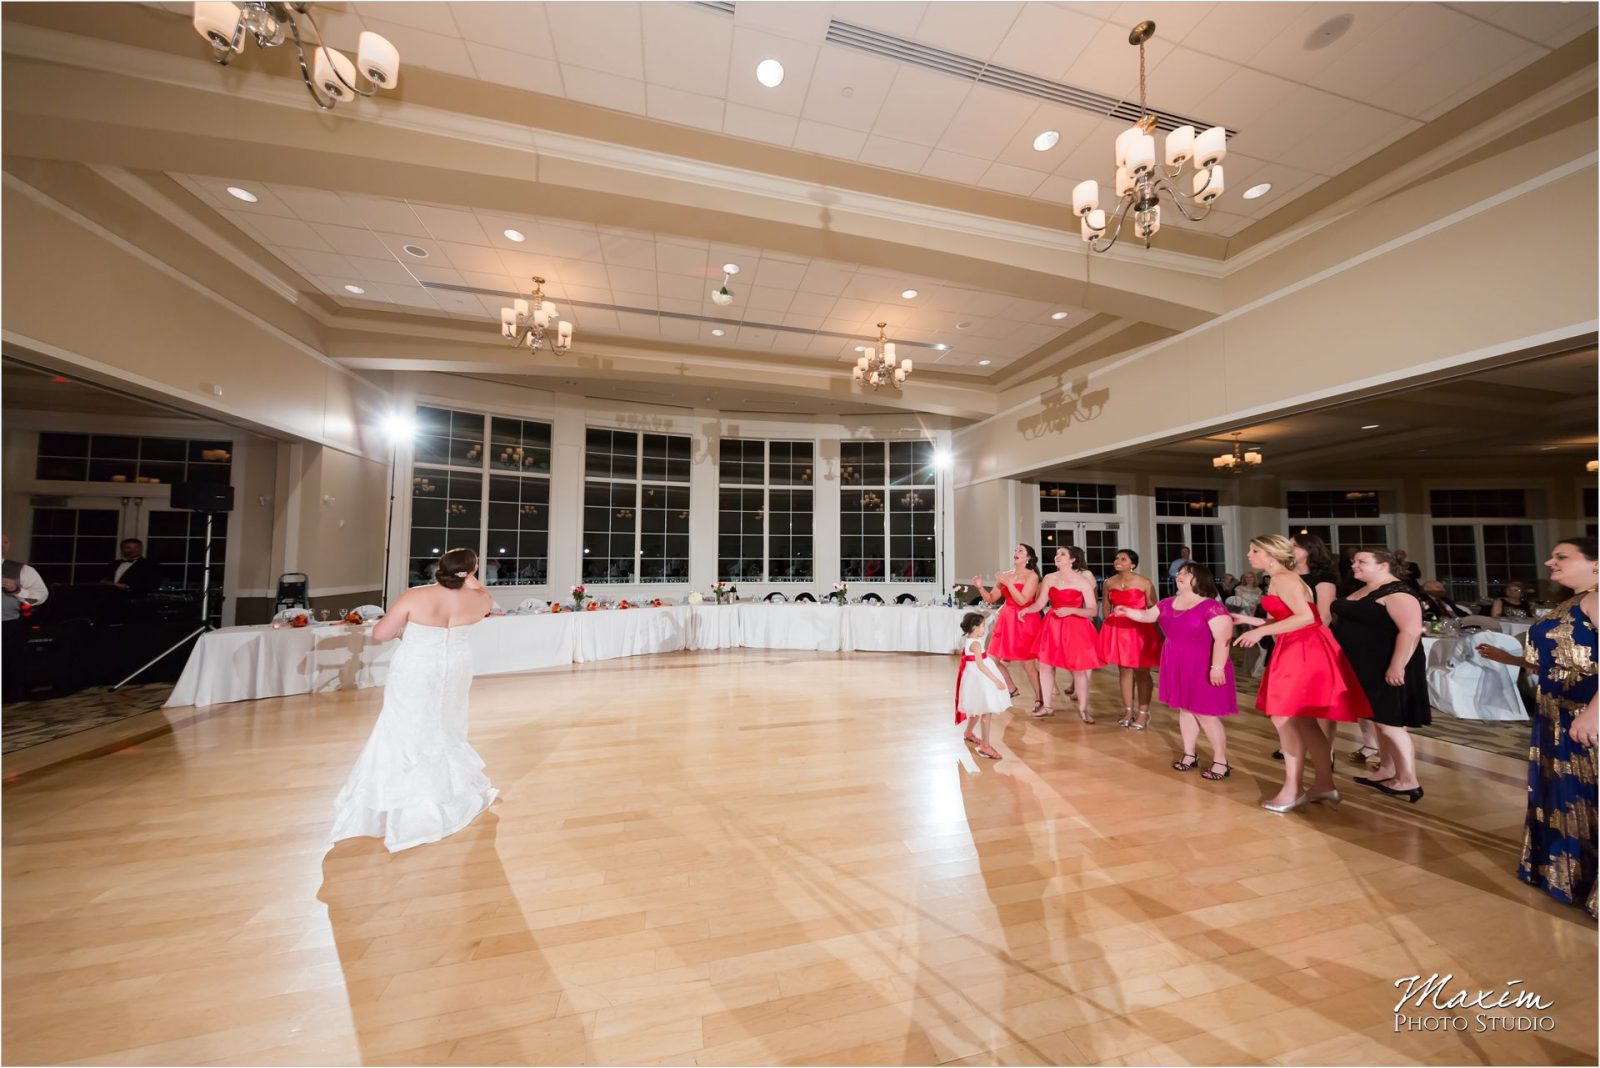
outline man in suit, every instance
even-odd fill
[[[106,575],[101,582],[127,591],[134,596],[143,596],[153,592],[160,587],[162,580],[161,568],[157,562],[144,556],[142,540],[129,538],[120,544],[120,559],[110,564]]]
[[[25,611],[48,600],[49,593],[45,584],[33,567],[10,558],[10,541],[8,536],[0,534],[0,552],[4,558],[0,584],[3,588],[3,662],[0,666],[0,674],[3,678],[3,700],[9,702],[21,698],[27,691],[24,675],[26,670],[25,651],[28,623]]]
[[[1421,585],[1423,616],[1425,620],[1442,620],[1463,618],[1473,613],[1448,597],[1444,583],[1437,580],[1431,580]]]

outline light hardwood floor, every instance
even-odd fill
[[[331,801],[369,731],[382,691],[266,701],[143,718],[6,758],[4,803],[4,1059],[9,1063],[925,1064],[940,1063],[1595,1063],[1597,933],[1581,910],[1560,906],[1514,880],[1524,800],[1522,764],[1444,743],[1421,742],[1426,799],[1414,808],[1343,781],[1346,802],[1279,817],[1256,807],[1278,785],[1269,727],[1251,713],[1232,722],[1234,777],[1218,784],[1168,770],[1177,746],[1170,712],[1142,735],[1115,728],[1114,677],[1096,677],[1099,724],[1006,717],[1000,762],[971,761],[952,726],[950,657],[743,652],[638,658],[475,683],[472,736],[504,801],[453,839],[392,856],[370,839],[325,848]],[[1519,979],[1554,1002],[1552,1033],[1395,1033],[1396,978],[1451,973],[1473,991]]]

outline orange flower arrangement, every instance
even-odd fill
[[[291,626],[295,628],[303,628],[308,626],[310,622],[310,618],[309,614],[302,614],[292,617],[291,622]]]
[[[363,620],[359,612],[355,610],[350,610],[345,617],[345,622],[352,624],[361,624]]]
[[[550,612],[553,614],[565,611],[559,603],[552,603],[550,607]]]
[[[599,606],[594,600],[590,600],[584,610],[590,612],[597,611]]]
[[[619,609],[627,609],[633,606],[625,599],[620,601],[616,607]]]
[[[650,606],[659,608],[664,606],[663,601],[659,598],[655,598],[650,601]]]

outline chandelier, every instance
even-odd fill
[[[894,343],[887,341],[884,331],[888,323],[879,322],[880,335],[874,347],[867,347],[864,354],[857,361],[853,369],[853,378],[857,383],[871,384],[875,391],[882,385],[892,383],[897,389],[913,371],[913,362],[909,357],[897,363]]]
[[[1212,458],[1213,469],[1226,470],[1236,475],[1242,474],[1248,468],[1259,466],[1263,463],[1263,454],[1257,449],[1246,449],[1240,441],[1240,432],[1235,432],[1232,436],[1234,440],[1232,450]]]
[[[1131,209],[1134,214],[1135,231],[1147,247],[1161,225],[1161,198],[1163,194],[1183,218],[1196,222],[1206,219],[1213,203],[1225,190],[1222,162],[1226,155],[1226,129],[1214,126],[1198,134],[1193,126],[1184,125],[1166,134],[1164,166],[1156,159],[1154,131],[1159,119],[1145,109],[1145,44],[1155,33],[1155,22],[1146,20],[1133,27],[1128,42],[1140,48],[1139,120],[1117,137],[1115,144],[1115,191],[1119,200],[1109,213],[1117,218],[1107,240],[1108,213],[1099,207],[1099,183],[1092,179],[1080,183],[1073,190],[1073,210],[1081,219],[1081,236],[1092,252],[1105,253],[1115,244]],[[1188,194],[1181,186],[1186,163],[1191,165]],[[1197,205],[1193,215],[1185,203]]]
[[[397,49],[386,38],[366,30],[359,35],[357,60],[354,64],[341,51],[323,46],[322,37],[310,12],[311,2],[267,2],[252,0],[241,5],[224,0],[204,0],[193,5],[193,27],[212,45],[217,63],[227,66],[235,54],[242,52],[246,37],[253,37],[258,47],[269,48],[284,43],[286,30],[293,43],[303,81],[319,109],[330,110],[338,103],[356,96],[372,97],[379,89],[393,89],[397,83],[400,64]],[[357,85],[357,70],[373,88],[364,90]],[[310,40],[302,41],[301,21],[310,29]],[[315,45],[309,65],[305,51],[307,43]]]
[[[529,299],[516,299],[511,307],[501,308],[501,335],[519,347],[524,345],[532,351],[538,351],[545,340],[547,331],[554,322],[556,328],[552,346],[552,351],[561,352],[569,350],[572,343],[573,327],[571,321],[563,320],[556,322],[557,310],[553,304],[545,299],[542,289],[545,279],[536,276],[532,278],[534,288]]]

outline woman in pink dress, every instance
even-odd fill
[[[1076,693],[1079,718],[1087,725],[1096,722],[1088,710],[1091,671],[1104,665],[1097,651],[1097,636],[1092,620],[1096,612],[1096,578],[1086,567],[1082,550],[1075,546],[1065,545],[1057,548],[1055,556],[1056,571],[1041,582],[1038,597],[1029,610],[1044,612],[1037,658],[1044,706],[1038,717],[1053,715],[1052,703],[1055,693],[1055,669],[1070,671],[1073,684],[1068,693]]]
[[[987,651],[1005,679],[1011,696],[1020,693],[1004,661],[1019,662],[1036,693],[1035,716],[1043,707],[1036,658],[1042,620],[1036,612],[1027,611],[1036,599],[1040,580],[1035,549],[1025,544],[1019,544],[1014,551],[1012,569],[996,574],[994,589],[986,588],[978,575],[972,580],[986,603],[1005,602],[993,627]]]
[[[1235,615],[1234,621],[1254,628],[1235,639],[1236,646],[1253,647],[1269,634],[1277,638],[1257,695],[1257,709],[1272,718],[1284,756],[1285,781],[1277,795],[1261,803],[1269,812],[1288,812],[1314,802],[1337,802],[1343,799],[1333,783],[1331,742],[1319,721],[1358,722],[1373,715],[1360,682],[1325,623],[1319,617],[1306,584],[1296,572],[1291,541],[1278,534],[1252,539],[1247,560],[1269,576],[1268,592],[1261,602],[1272,621]],[[1308,760],[1313,766],[1314,780],[1310,792],[1301,792],[1301,776]]]
[[[1183,753],[1172,769],[1182,772],[1198,767],[1197,738],[1202,729],[1212,748],[1213,760],[1201,777],[1214,782],[1231,776],[1222,717],[1238,714],[1238,705],[1233,672],[1228,653],[1233,627],[1229,614],[1217,598],[1218,592],[1208,567],[1192,562],[1183,565],[1175,577],[1178,595],[1162,600],[1157,608],[1140,610],[1119,606],[1116,614],[1144,622],[1159,619],[1164,638],[1161,651],[1159,699],[1178,711]]]
[[[1124,711],[1117,725],[1138,731],[1147,729],[1153,686],[1150,669],[1160,665],[1161,636],[1153,622],[1144,622],[1114,613],[1118,606],[1142,610],[1153,607],[1157,600],[1155,587],[1148,579],[1137,573],[1138,555],[1133,549],[1120,549],[1113,560],[1114,575],[1105,582],[1104,622],[1099,633],[1097,651],[1103,662],[1118,665]]]

